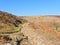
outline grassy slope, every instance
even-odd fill
[[[9,13],[0,11],[0,33],[4,32],[2,33],[7,32],[13,32],[17,30],[17,29],[21,27],[18,25],[23,23],[23,20],[20,18],[14,15],[10,14]],[[18,21],[20,22],[17,22]]]
[[[44,44],[44,45],[59,45],[60,44],[60,42],[59,42],[60,41],[60,32],[58,31],[55,28],[57,28],[52,24],[55,23],[59,25],[60,24],[60,18],[57,18],[57,17],[51,16],[50,18],[49,16],[41,16],[41,17],[40,16],[24,17],[24,19],[26,19],[28,21],[28,24],[25,24],[23,29],[22,29],[22,31],[24,34],[29,36],[29,39],[32,45],[39,45],[39,44],[42,45]],[[42,43],[40,44],[40,42]],[[45,43],[42,42],[45,42]],[[34,30],[36,30],[34,31]],[[36,37],[34,38],[34,37]],[[42,33],[42,34],[41,34]],[[58,40],[59,40],[59,41]],[[46,44],[45,44],[46,43]]]
[[[60,19],[56,17],[52,17],[46,16],[48,17],[26,17],[26,21],[27,19],[31,24],[32,28],[39,29],[40,29],[41,26],[43,32],[44,31],[45,33],[49,33],[54,36],[55,36],[60,39],[60,32],[57,31],[59,30],[55,30],[56,27],[52,24],[56,22],[57,25],[60,25]]]

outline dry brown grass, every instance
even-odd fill
[[[29,41],[31,42],[31,45],[60,45],[60,33],[57,29],[56,31],[56,27],[52,25],[54,24],[52,23],[55,23],[59,25],[60,23],[60,18],[59,18],[55,16],[56,17],[52,16],[34,16],[30,17],[27,16],[23,18],[25,19],[29,22],[25,24],[24,25],[24,26],[22,30],[23,33],[29,37]],[[60,29],[60,28],[59,27],[59,29]]]

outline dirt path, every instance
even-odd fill
[[[34,29],[29,26],[29,23],[25,23],[23,26],[22,31],[27,37],[28,35],[29,41],[31,44],[32,45],[60,45],[60,42],[56,42],[56,40],[50,39],[47,35],[43,34],[40,30],[37,29],[37,30]],[[41,28],[40,28],[41,30],[43,29]]]

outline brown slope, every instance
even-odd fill
[[[56,31],[56,27],[52,24],[57,23],[55,24],[60,25],[60,19],[56,17],[52,16],[45,16],[47,17],[43,16],[39,17],[41,16],[33,16],[31,17],[24,17],[24,19],[25,19],[29,22],[26,24],[24,24],[24,26],[22,30],[23,33],[29,37],[29,41],[31,42],[31,45],[60,45],[60,33],[57,29]],[[60,30],[60,27],[59,28]]]

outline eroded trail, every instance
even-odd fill
[[[30,26],[29,24],[31,23],[25,23],[23,26],[23,27],[21,31],[27,36],[28,36],[29,39],[28,39],[31,44],[32,45],[60,45],[60,42],[53,39],[43,33],[38,29],[35,29],[31,27]],[[43,30],[41,27],[39,28],[42,30]]]

